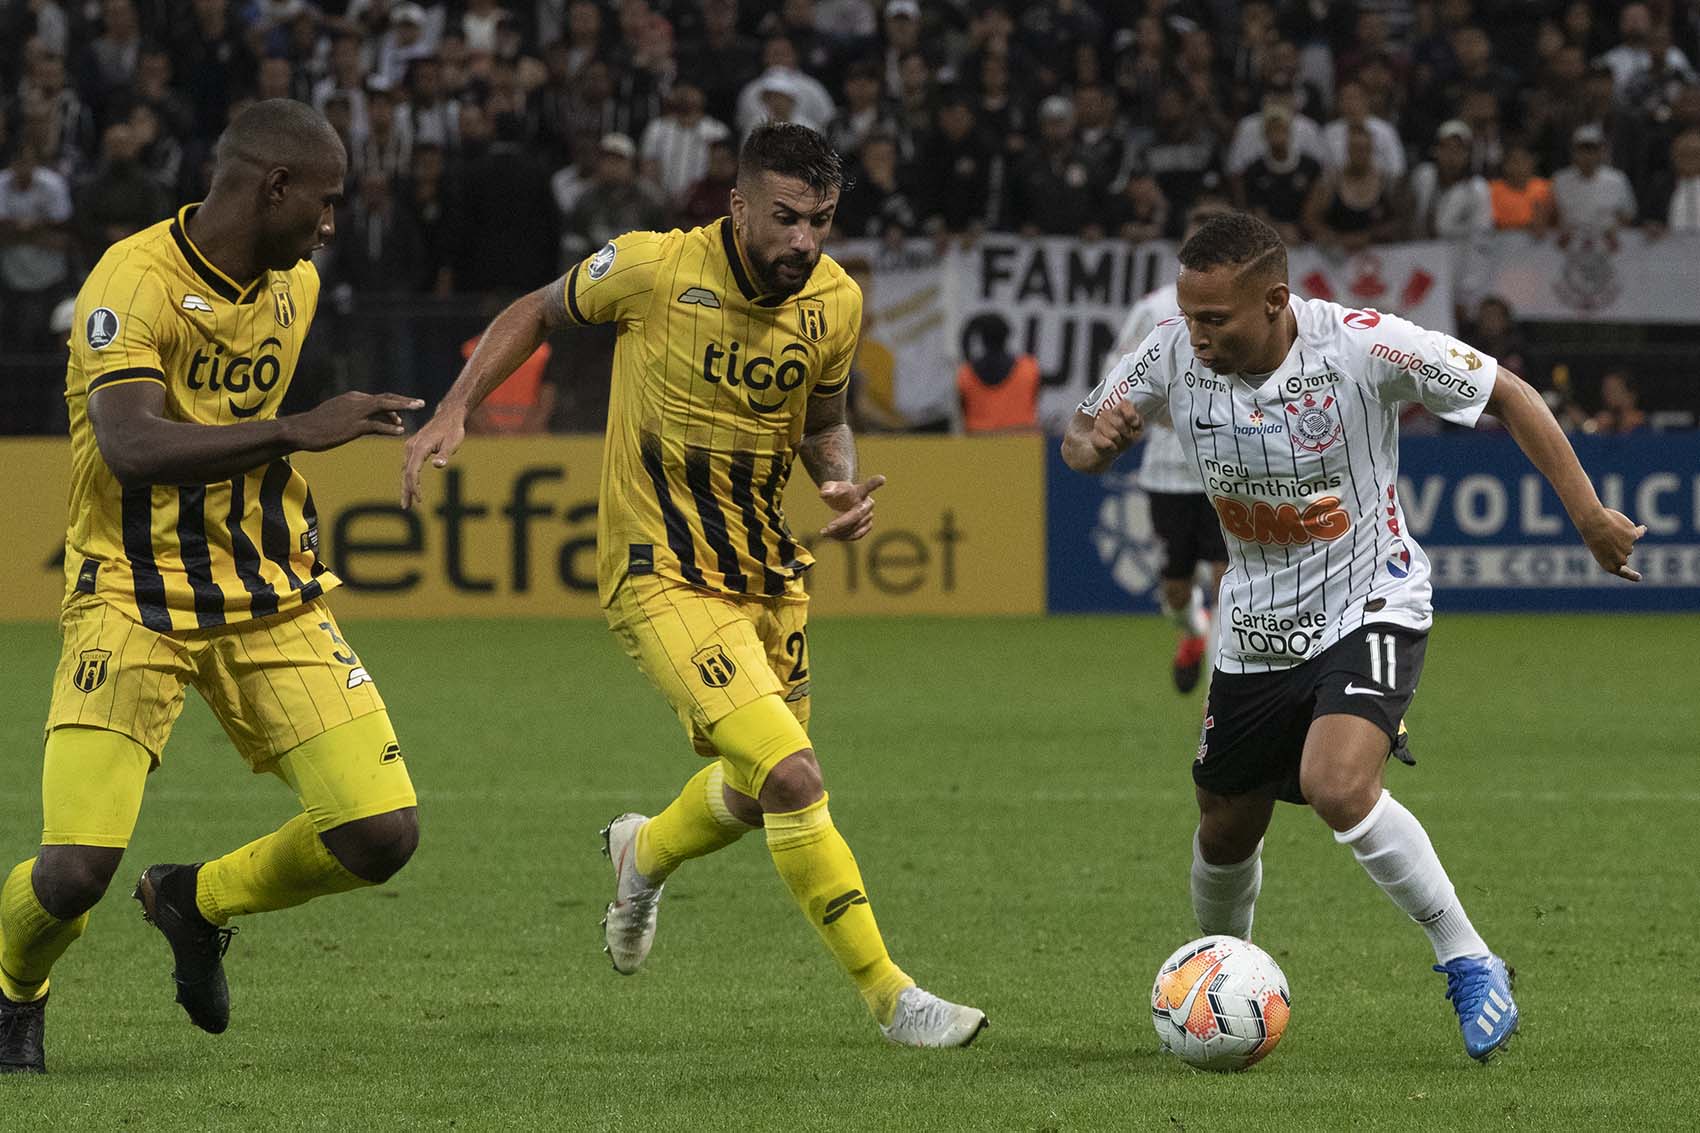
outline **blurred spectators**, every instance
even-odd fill
[[[1462,237],[1493,227],[1603,232],[1638,223],[1650,233],[1700,231],[1700,3],[1425,0],[1136,4],[1083,0],[1027,5],[1000,0],[148,0],[13,0],[0,6],[0,160],[8,185],[0,260],[0,350],[42,340],[43,307],[70,292],[110,242],[204,193],[216,134],[247,99],[291,96],[321,107],[347,144],[351,167],[334,263],[348,311],[366,294],[482,296],[531,290],[621,228],[704,224],[727,212],[738,140],[758,121],[779,116],[825,129],[856,179],[840,203],[839,235],[973,237],[984,231],[1174,239],[1189,206],[1222,192],[1276,224],[1287,240],[1320,239],[1349,250],[1408,236]],[[596,408],[564,381],[557,419],[578,420]],[[553,366],[579,367],[577,352],[560,351]]]
[[[1647,427],[1646,414],[1639,408],[1639,390],[1634,378],[1626,369],[1616,369],[1604,374],[1601,385],[1601,410],[1591,418],[1585,428],[1588,432],[1612,435],[1621,435],[1640,431]]]
[[[1533,151],[1524,143],[1513,143],[1506,151],[1502,175],[1489,183],[1494,227],[1501,229],[1524,229],[1539,234],[1551,226],[1554,220],[1554,208],[1551,181],[1535,175],[1536,161]]]
[[[1618,169],[1604,162],[1604,137],[1599,127],[1591,124],[1578,127],[1572,138],[1572,164],[1558,171],[1552,182],[1558,225],[1569,232],[1607,233],[1632,221],[1636,211],[1636,202],[1627,177]]]

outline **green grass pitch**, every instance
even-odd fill
[[[1284,965],[1295,998],[1292,1029],[1265,1064],[1234,1077],[1198,1074],[1157,1053],[1146,998],[1156,964],[1194,933],[1186,885],[1199,705],[1168,686],[1169,630],[1154,619],[826,621],[812,627],[816,738],[838,823],[857,852],[894,957],[929,988],[985,1007],[993,1026],[970,1051],[918,1052],[887,1047],[781,888],[758,837],[682,869],[669,884],[650,966],[633,979],[615,976],[600,953],[597,923],[609,886],[596,829],[619,810],[660,808],[696,765],[667,710],[598,625],[583,623],[358,623],[344,627],[389,701],[422,802],[423,846],[393,885],[244,921],[227,962],[234,1000],[232,1029],[218,1038],[195,1031],[172,1000],[167,948],[127,899],[134,873],[149,862],[213,857],[290,816],[294,799],[277,779],[249,776],[193,696],[150,789],[122,875],[55,976],[45,1080],[0,1079],[0,1129],[1180,1129],[1695,1128],[1700,1105],[1692,1042],[1700,1014],[1700,737],[1697,617],[1471,617],[1441,614],[1411,723],[1418,768],[1389,767],[1389,785],[1425,823],[1483,935],[1518,968],[1523,1030],[1506,1055],[1484,1069],[1467,1060],[1425,942],[1309,813],[1283,806],[1268,839],[1256,939]],[[4,657],[0,868],[29,854],[37,832],[40,732],[58,642],[51,626],[0,626]]]

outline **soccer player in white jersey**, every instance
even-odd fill
[[[1173,429],[1153,421],[1146,424],[1138,482],[1148,499],[1153,527],[1165,550],[1159,594],[1164,614],[1180,633],[1172,666],[1174,683],[1179,693],[1191,693],[1199,681],[1205,654],[1209,615],[1195,598],[1195,578],[1200,563],[1209,563],[1209,601],[1214,604],[1227,563],[1227,554],[1218,520],[1203,489],[1195,464],[1184,455]],[[1179,314],[1175,285],[1167,284],[1147,294],[1131,308],[1112,352],[1117,359],[1132,352],[1162,320]],[[1187,216],[1187,237],[1206,219],[1232,211],[1225,201],[1211,200],[1197,203]]]
[[[1408,533],[1396,491],[1397,413],[1400,403],[1419,402],[1444,419],[1471,426],[1484,411],[1496,416],[1555,490],[1590,551],[1605,571],[1638,582],[1628,557],[1645,528],[1601,504],[1558,424],[1533,389],[1480,350],[1390,315],[1290,295],[1285,248],[1273,228],[1238,212],[1206,222],[1180,249],[1179,316],[1162,324],[1115,367],[1072,417],[1062,455],[1076,471],[1100,473],[1137,440],[1147,419],[1169,418],[1222,523],[1231,556],[1219,603],[1215,670],[1193,773],[1200,812],[1191,875],[1193,905],[1203,931],[1249,937],[1260,883],[1262,839],[1277,799],[1311,806],[1388,896],[1428,934],[1471,1057],[1484,1060],[1508,1041],[1518,1022],[1509,969],[1474,929],[1421,823],[1382,788],[1384,766],[1396,728],[1415,692],[1432,615],[1427,559]]]

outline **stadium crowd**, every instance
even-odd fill
[[[1263,214],[1288,237],[1353,249],[1397,239],[1465,236],[1498,228],[1700,230],[1700,0],[1625,3],[1542,0],[1055,0],[1041,5],[982,0],[453,0],[8,0],[0,35],[0,353],[52,349],[51,314],[107,245],[202,195],[218,130],[252,98],[293,97],[320,107],[344,139],[351,161],[339,237],[321,267],[333,296],[506,295],[537,286],[613,235],[635,228],[699,224],[723,213],[740,137],[765,117],[799,120],[825,132],[852,167],[835,228],[845,236],[967,238],[987,230],[1137,239],[1177,235],[1188,208],[1218,194]]]

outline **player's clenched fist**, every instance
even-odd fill
[[[1113,458],[1119,455],[1139,439],[1143,430],[1143,420],[1132,402],[1118,401],[1102,407],[1096,416],[1088,439],[1095,452],[1102,457]]]

